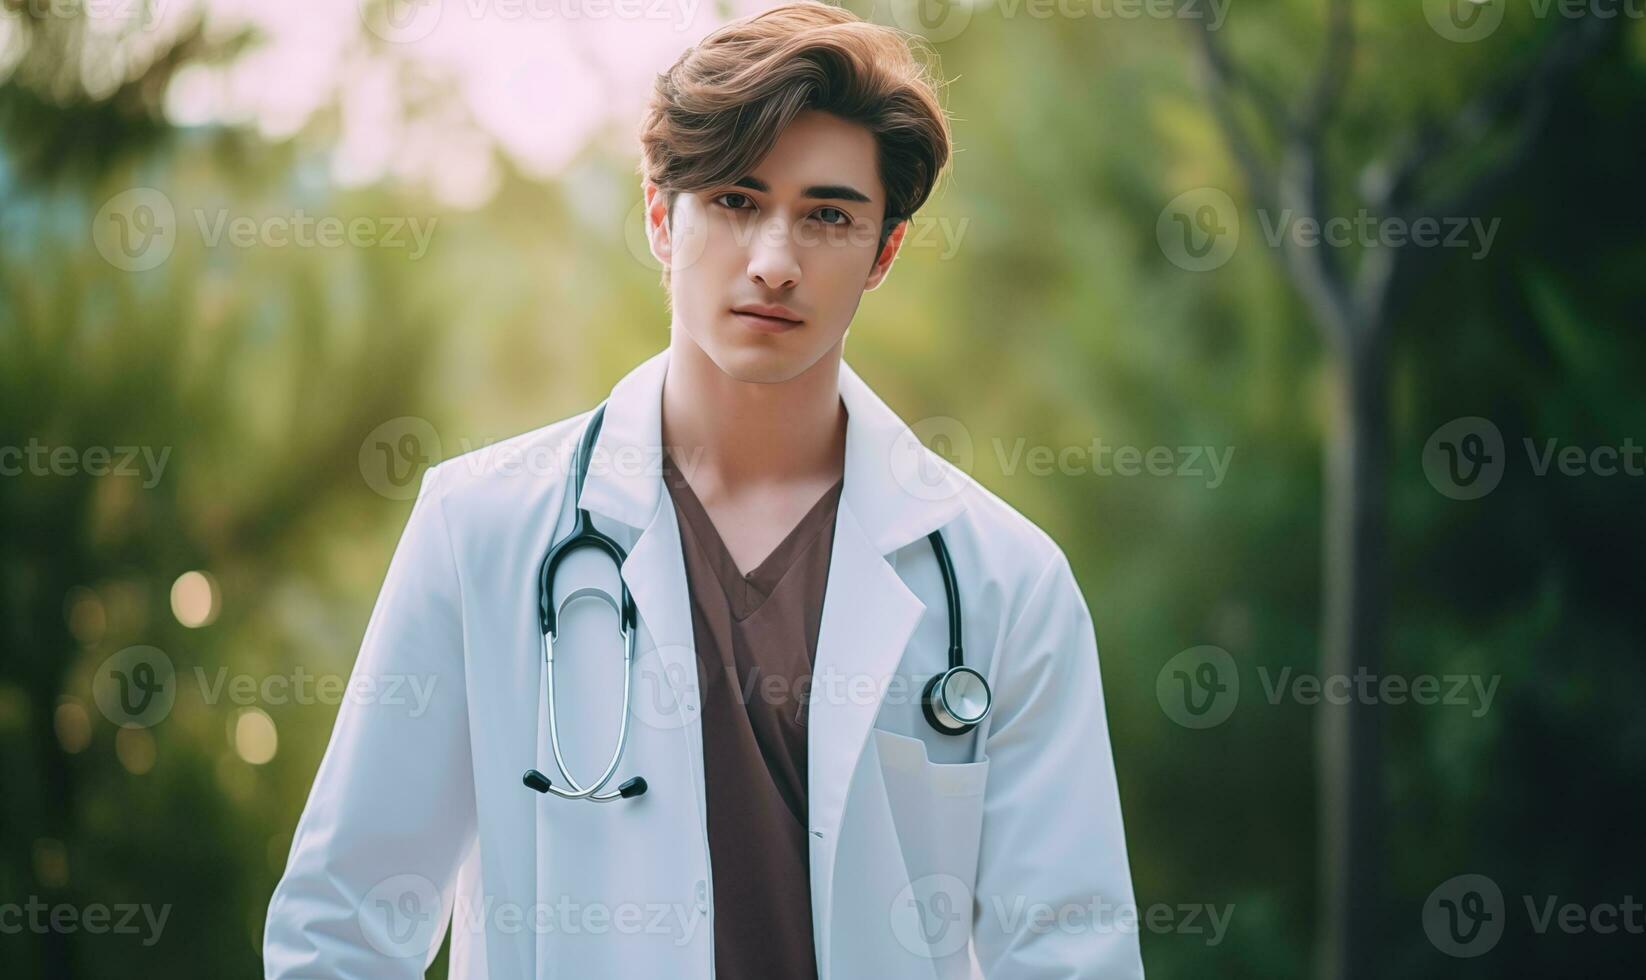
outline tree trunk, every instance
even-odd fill
[[[1387,363],[1381,329],[1358,331],[1331,355],[1334,385],[1325,459],[1323,566],[1324,593],[1322,680],[1342,675],[1350,681],[1348,705],[1320,704],[1317,745],[1320,786],[1319,840],[1322,896],[1318,974],[1323,980],[1356,980],[1377,975],[1378,894],[1381,876],[1378,817],[1381,795],[1378,705],[1360,703],[1357,672],[1379,673],[1385,622]]]

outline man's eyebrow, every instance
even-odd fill
[[[867,195],[848,185],[817,185],[806,188],[802,193],[802,197],[811,199],[834,200],[842,200],[866,203],[873,203]],[[769,194],[770,188],[764,181],[752,176],[744,176],[734,181],[734,186],[744,187]]]

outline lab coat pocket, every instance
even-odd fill
[[[876,728],[875,736],[888,798],[911,877],[942,873],[956,876],[969,885],[973,881],[978,851],[989,760],[966,763],[933,763],[921,739]]]
[[[908,949],[924,945],[923,955],[930,960],[936,980],[957,980],[971,975],[967,953],[975,907],[975,882],[989,760],[965,763],[935,763],[930,760],[924,740],[876,728],[875,737],[887,798],[910,883],[900,897],[916,913],[915,926],[898,933]]]

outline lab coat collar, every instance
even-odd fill
[[[842,499],[878,554],[887,555],[945,525],[965,508],[957,479],[843,359],[839,372],[839,388],[848,416]],[[583,508],[642,530],[650,525],[665,494],[661,474],[661,396],[670,353],[667,347],[633,369],[612,388],[587,479],[579,501]]]

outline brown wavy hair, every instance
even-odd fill
[[[929,67],[913,54],[918,39],[886,26],[865,22],[848,10],[818,2],[794,2],[727,24],[684,53],[669,70],[658,75],[641,127],[641,175],[660,187],[669,213],[678,192],[701,190],[748,174],[775,144],[783,130],[805,109],[824,111],[866,127],[877,139],[879,175],[886,192],[886,209],[880,237],[881,248],[897,223],[912,216],[929,196],[950,156],[950,131]]]

